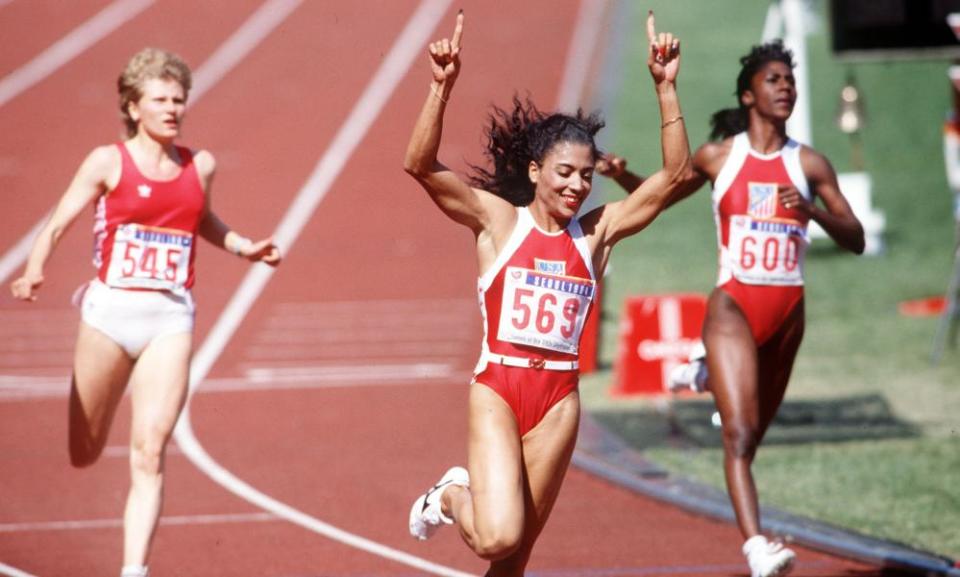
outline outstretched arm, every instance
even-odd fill
[[[452,171],[438,161],[437,157],[442,133],[444,113],[460,70],[460,56],[464,17],[462,10],[458,14],[455,29],[451,39],[446,38],[430,44],[429,51],[432,73],[432,80],[427,97],[416,122],[407,147],[404,163],[404,170],[416,179],[442,211],[453,220],[470,228],[478,235],[486,227],[486,213],[478,191],[473,189]]]
[[[791,208],[805,213],[818,223],[839,246],[857,254],[862,254],[865,247],[864,230],[839,188],[835,171],[826,157],[807,147],[802,147],[800,157],[801,165],[808,181],[814,198],[820,197],[825,205],[826,210],[805,199],[796,187],[781,185],[778,190],[778,201],[787,208]]]
[[[648,15],[647,28],[650,50],[648,65],[654,83],[661,116],[661,140],[663,167],[641,183],[627,199],[604,206],[588,216],[599,220],[598,227],[602,244],[608,248],[620,240],[645,228],[667,205],[673,195],[693,177],[688,141],[675,85],[680,63],[680,42],[669,33],[656,34],[653,12]]]
[[[34,241],[23,275],[11,283],[11,292],[14,297],[21,300],[33,301],[37,299],[36,292],[44,281],[44,267],[62,237],[83,210],[108,188],[106,184],[112,172],[119,169],[119,154],[114,147],[104,146],[92,151],[82,163],[68,188]]]
[[[215,173],[215,161],[212,155],[206,151],[200,151],[195,156],[195,163],[205,192],[205,204],[204,215],[199,226],[199,235],[213,245],[224,249],[251,262],[263,262],[271,266],[277,266],[282,260],[280,251],[271,238],[254,241],[230,229],[213,211],[211,205],[211,191],[212,183]]]

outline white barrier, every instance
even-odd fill
[[[838,181],[840,189],[850,205],[853,212],[861,222],[865,233],[865,254],[876,255],[883,251],[883,239],[882,235],[885,229],[886,220],[883,212],[876,209],[872,206],[872,199],[871,195],[872,181],[869,173],[863,172],[838,174]],[[826,233],[815,221],[810,221],[808,229],[811,239],[829,238]]]

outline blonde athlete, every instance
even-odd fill
[[[69,409],[69,449],[72,465],[83,468],[95,462],[103,450],[118,403],[129,383],[132,401],[130,452],[131,483],[124,515],[123,577],[146,577],[147,560],[162,506],[165,448],[187,396],[195,308],[191,295],[197,236],[244,258],[276,266],[282,257],[270,238],[254,242],[230,230],[211,210],[210,190],[216,166],[210,152],[177,146],[191,82],[191,71],[178,56],[149,47],[133,56],[118,79],[120,107],[128,138],[122,142],[97,147],[88,155],[34,243],[24,274],[10,285],[14,297],[33,302],[44,279],[44,266],[64,233],[87,206],[95,205],[95,263],[98,275],[77,294],[82,318],[76,343]]]

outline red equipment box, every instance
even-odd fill
[[[703,294],[678,294],[652,295],[630,297],[625,302],[623,315],[621,319],[615,381],[611,391],[612,395],[663,394],[669,373],[676,366],[687,361],[691,349],[701,337],[701,328],[706,309],[706,298]]]

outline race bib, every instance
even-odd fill
[[[107,273],[106,284],[113,287],[181,291],[187,280],[193,240],[192,234],[181,230],[145,226],[137,224],[123,224],[118,227],[115,233],[110,264]]]
[[[766,285],[803,285],[803,264],[806,248],[809,243],[805,227],[796,221],[778,220],[756,220],[746,215],[737,215],[730,218],[729,241],[729,261],[734,277],[743,283]]]
[[[497,339],[502,341],[577,355],[579,342],[588,309],[595,291],[595,281],[588,279],[555,275],[518,267],[508,267],[506,271]]]

